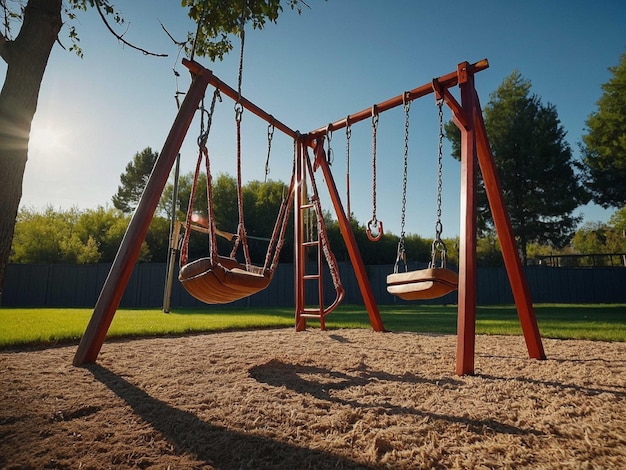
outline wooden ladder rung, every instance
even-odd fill
[[[306,318],[319,319],[323,316],[323,315],[319,313],[320,312],[316,310],[317,313],[302,313],[301,312],[300,317]],[[306,308],[305,311],[306,312]]]

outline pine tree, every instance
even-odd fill
[[[586,174],[586,179],[585,183],[592,195],[594,202],[606,208],[611,207],[619,208],[626,206],[626,54],[622,54],[619,66],[609,68],[613,75],[612,79],[602,86],[604,93],[597,103],[598,110],[590,115],[586,123],[588,133],[583,136],[583,142],[580,146],[583,157],[583,163]]]
[[[125,213],[132,213],[135,209],[140,199],[149,177],[155,162],[158,157],[158,153],[152,151],[149,146],[142,151],[135,154],[132,161],[126,165],[125,172],[120,175],[121,184],[118,188],[117,192],[112,198],[113,206]]]
[[[561,125],[555,106],[542,104],[541,99],[531,92],[531,82],[523,78],[519,71],[515,71],[505,78],[497,90],[490,95],[490,100],[484,109],[485,124],[495,162],[498,168],[506,206],[522,252],[522,259],[525,264],[527,246],[533,242],[549,244],[557,248],[567,245],[582,218],[572,215],[575,209],[588,202],[589,196],[581,184],[580,178],[575,172],[571,148],[565,139],[566,132]],[[479,183],[478,198],[479,227],[485,234],[493,231],[493,224],[484,188]],[[459,132],[450,122],[446,127],[446,135],[453,141],[455,156],[459,155]]]

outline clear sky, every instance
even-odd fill
[[[311,131],[453,71],[460,62],[488,59],[491,67],[476,75],[476,85],[483,107],[503,79],[517,68],[532,84],[532,92],[540,96],[544,104],[554,103],[575,156],[588,115],[595,111],[602,84],[611,78],[608,67],[617,65],[626,48],[626,3],[622,0],[538,0],[516,1],[491,0],[434,2],[418,0],[309,0],[301,16],[287,9],[275,25],[269,23],[263,31],[247,30],[242,94],[295,130]],[[176,47],[162,31],[159,19],[177,39],[193,28],[179,2],[136,1],[118,3],[128,22],[124,38],[149,50],[170,54],[167,58],[153,58],[119,45],[92,11],[80,15],[77,26],[85,56],[82,60],[55,44],[44,79],[37,112],[34,120],[23,188],[22,206],[41,208],[51,205],[57,208],[110,206],[122,172],[135,153],[149,146],[159,152],[176,113],[174,68],[179,72],[178,87],[183,92],[190,84]],[[433,237],[436,205],[437,110],[432,95],[414,102],[411,108],[410,147],[406,232]],[[401,108],[381,114],[378,132],[377,214],[387,230],[399,234],[404,124]],[[362,224],[371,219],[371,128],[368,120],[353,126],[351,144],[351,209]],[[235,137],[233,103],[226,98],[218,107],[209,143],[214,171],[235,174]],[[266,125],[250,113],[243,113],[244,180],[263,179],[267,145]],[[449,156],[449,144],[445,141],[443,215],[444,237],[459,233],[459,164]],[[293,144],[276,131],[272,148],[270,178],[289,181]],[[332,167],[340,194],[345,195],[345,134],[342,129],[333,135],[334,163]],[[237,87],[237,50],[221,63],[199,61],[232,87]],[[195,163],[198,126],[194,121],[182,152],[182,172],[189,172]],[[581,209],[586,221],[605,221],[613,212],[590,205]],[[67,47],[71,44],[62,31],[60,38]],[[324,188],[320,174],[318,186]]]

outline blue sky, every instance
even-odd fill
[[[458,63],[488,59],[491,67],[476,75],[476,85],[483,107],[503,79],[516,69],[532,82],[532,92],[540,96],[544,104],[554,103],[575,156],[588,118],[602,93],[601,85],[611,78],[608,67],[617,65],[626,48],[626,2],[616,0],[582,1],[532,0],[520,2],[490,0],[433,2],[417,0],[309,0],[301,16],[287,9],[275,25],[269,23],[263,31],[247,30],[242,94],[289,126],[306,133],[454,71]],[[176,113],[174,67],[180,74],[177,87],[183,92],[190,84],[177,49],[161,29],[158,19],[178,38],[194,28],[177,2],[136,1],[118,5],[127,19],[125,38],[146,49],[169,54],[167,58],[150,58],[117,43],[92,10],[79,16],[77,26],[85,56],[82,60],[55,44],[43,82],[37,113],[33,122],[29,157],[24,180],[22,206],[42,208],[49,204],[58,208],[89,208],[110,204],[121,174],[135,153],[149,146],[159,152]],[[431,238],[434,233],[436,190],[437,110],[432,96],[415,101],[411,107],[410,147],[406,231]],[[399,234],[404,124],[401,108],[381,114],[378,132],[377,214],[387,230]],[[353,125],[351,144],[351,205],[358,220],[364,223],[372,217],[370,121]],[[209,144],[214,172],[235,173],[235,138],[233,105],[227,98],[218,107]],[[267,125],[249,113],[243,113],[244,180],[262,179],[267,147]],[[459,164],[449,156],[449,144],[445,142],[443,214],[444,236],[455,236],[459,230]],[[288,181],[291,168],[292,143],[277,132],[272,147],[270,178]],[[333,137],[335,179],[341,195],[345,195],[345,133],[339,130]],[[237,51],[220,63],[198,60],[224,81],[237,86]],[[195,162],[198,127],[194,121],[182,151],[182,172],[190,171]],[[587,222],[606,220],[613,212],[590,205],[580,209]],[[62,32],[61,40],[69,47],[69,40]],[[320,174],[318,187],[324,187]]]

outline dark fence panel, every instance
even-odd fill
[[[7,268],[2,304],[7,307],[93,307],[110,269],[110,264],[76,265],[26,265],[10,264]],[[525,270],[534,303],[626,303],[626,269],[618,267],[596,268],[567,268],[529,267]],[[124,308],[160,308],[163,302],[166,268],[165,263],[141,263],[136,265],[120,304]],[[268,288],[254,295],[229,305],[235,307],[294,306],[295,288],[293,265],[279,265]],[[513,298],[506,271],[502,268],[479,268],[477,300],[479,305],[500,304],[513,304]],[[458,301],[456,291],[441,298],[427,301],[406,302],[391,295],[386,291],[386,276],[393,271],[393,265],[367,266],[367,273],[376,300],[380,305],[425,304],[454,304]],[[363,300],[351,264],[341,262],[339,269],[345,293],[344,304],[362,304]],[[172,285],[171,308],[205,308],[206,306],[189,295],[176,280]],[[324,301],[326,306],[334,300],[335,290],[327,269],[324,274]],[[306,303],[315,306],[318,301],[317,281],[306,281]]]

